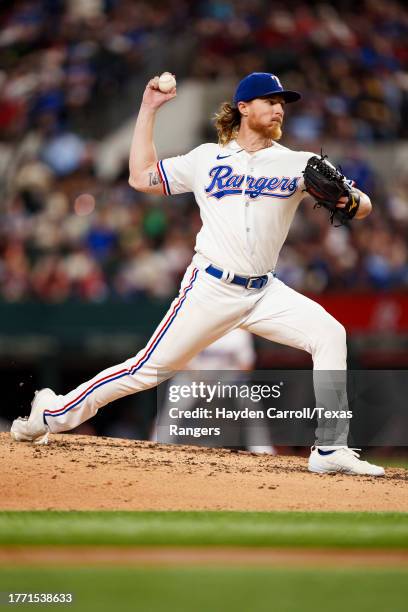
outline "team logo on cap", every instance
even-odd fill
[[[270,75],[272,80],[277,84],[280,89],[283,89],[283,87],[278,77],[273,75]]]

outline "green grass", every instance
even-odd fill
[[[80,568],[76,569],[26,568],[0,570],[0,592],[73,592],[74,604],[67,606],[35,606],[35,610],[44,609],[101,612],[114,610],[125,612],[312,612],[321,609],[342,612],[347,609],[362,612],[405,612],[408,595],[408,574],[401,570],[326,569],[316,570],[308,569],[252,568],[233,568],[215,567],[211,568],[163,568],[159,569],[143,568]]]
[[[367,547],[408,548],[408,513],[400,513],[252,512],[0,512],[0,545],[27,544],[38,545],[165,545],[203,546],[210,545],[324,547],[337,547],[342,548]]]

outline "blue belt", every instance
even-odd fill
[[[248,289],[260,289],[264,287],[268,281],[268,275],[245,277],[237,275],[234,275],[232,279],[227,282],[243,286]],[[221,279],[224,273],[224,271],[212,265],[210,265],[204,270],[209,274],[216,278]]]

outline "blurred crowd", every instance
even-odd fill
[[[12,138],[28,128],[37,127],[48,130],[82,124],[84,115],[90,120],[90,111],[110,99],[119,99],[134,75],[144,71],[148,74],[156,67],[171,66],[180,79],[190,76],[206,79],[237,77],[256,70],[265,70],[285,76],[285,83],[306,93],[297,113],[292,129],[303,134],[322,134],[345,138],[356,137],[361,141],[390,140],[407,135],[402,116],[407,107],[407,46],[408,14],[403,3],[392,0],[343,0],[339,2],[244,0],[156,0],[152,2],[133,0],[3,0],[0,9],[1,28],[0,43],[2,71],[0,75],[0,128]]]
[[[200,227],[199,211],[190,196],[173,199],[144,197],[128,187],[126,163],[120,176],[108,183],[95,176],[95,152],[107,109],[121,123],[120,101],[125,99],[134,78],[141,79],[170,67],[181,80],[188,77],[212,80],[239,77],[256,69],[279,73],[287,86],[305,93],[286,123],[285,133],[291,142],[314,142],[331,137],[349,144],[349,157],[338,160],[345,174],[371,195],[376,211],[363,223],[353,223],[351,229],[329,227],[325,211],[314,211],[311,201],[302,204],[280,259],[277,275],[299,291],[321,292],[330,289],[399,289],[408,285],[408,179],[403,172],[392,186],[386,184],[365,159],[357,143],[396,143],[407,137],[406,116],[408,95],[407,46],[408,14],[402,2],[379,0],[331,2],[269,2],[265,0],[198,1],[174,0],[143,2],[132,0],[3,0],[0,7],[0,192],[0,299],[13,302],[35,299],[48,301],[130,299],[143,295],[165,298],[173,294],[192,253],[195,235]]]
[[[173,295],[192,255],[195,236],[201,225],[198,208],[191,195],[169,199],[140,194],[129,187],[126,173],[112,184],[104,184],[85,168],[71,176],[56,179],[43,162],[35,161],[23,167],[17,175],[19,190],[7,203],[0,217],[0,295],[3,300],[14,302],[33,298],[48,301],[62,301],[70,298],[95,301],[103,301],[109,298],[131,300],[141,295],[166,298]],[[400,289],[408,286],[408,251],[406,238],[408,229],[407,184],[400,186],[401,192],[386,193],[365,161],[352,159],[354,169],[361,168],[362,175],[359,186],[373,195],[376,210],[363,222],[354,222],[349,229],[330,226],[327,211],[314,209],[310,199],[302,203],[296,216],[288,240],[282,250],[277,269],[278,277],[297,290],[317,293],[328,290],[379,290]]]

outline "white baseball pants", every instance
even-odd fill
[[[193,264],[189,266],[183,279],[178,297],[173,301],[168,312],[153,334],[146,346],[134,356],[122,363],[107,369],[63,396],[58,396],[59,405],[52,409],[45,411],[44,415],[51,432],[60,432],[72,429],[96,414],[99,409],[118,398],[153,387],[167,379],[176,371],[180,370],[192,357],[214,341],[234,328],[240,327],[274,342],[305,350],[312,355],[316,375],[319,370],[329,371],[346,369],[346,335],[344,327],[317,303],[290,288],[272,275],[263,289],[248,289],[222,281],[211,276]]]

